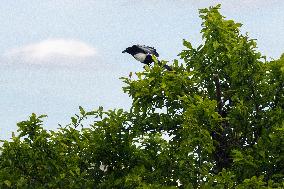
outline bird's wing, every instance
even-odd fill
[[[136,45],[137,47],[147,53],[155,55],[157,57],[159,57],[159,55],[154,47],[151,47],[143,45]]]

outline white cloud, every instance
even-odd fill
[[[94,57],[97,53],[95,48],[81,41],[72,39],[48,39],[39,42],[8,50],[4,55],[4,57],[10,60],[15,60],[20,61],[26,63],[33,63],[37,64],[46,63],[64,63],[77,62],[81,62],[89,58]]]

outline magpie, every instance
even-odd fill
[[[121,53],[128,53],[133,56],[136,60],[144,64],[149,65],[153,62],[154,62],[152,55],[154,55],[157,57],[159,57],[159,55],[154,47],[151,47],[143,45],[134,45],[130,47],[128,47]],[[170,66],[166,65],[164,65],[164,68],[168,70],[168,71],[172,71],[172,69]],[[162,62],[158,61],[159,64],[162,64],[160,63]]]

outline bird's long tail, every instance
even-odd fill
[[[165,64],[165,65],[162,66],[169,71],[173,71],[173,69],[169,66]]]
[[[173,71],[173,69],[169,66],[165,64],[166,65],[163,65],[164,68],[169,71]],[[158,63],[161,67],[162,64],[158,59]]]
[[[156,61],[160,67],[162,64],[163,63],[159,60],[154,56],[154,58],[152,55],[152,61],[155,62]],[[169,66],[165,64],[163,66],[166,70],[171,71],[173,71],[173,69]]]

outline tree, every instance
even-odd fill
[[[3,141],[0,158],[0,188],[176,188],[284,188],[284,155],[283,151],[284,141],[284,54],[279,60],[267,61],[256,49],[256,42],[240,32],[241,24],[226,19],[219,13],[220,5],[200,10],[200,16],[203,21],[201,30],[203,43],[195,49],[189,41],[183,40],[185,48],[179,55],[180,59],[173,62],[173,71],[166,71],[156,62],[152,68],[146,66],[145,70],[136,74],[137,78],[121,78],[126,84],[124,90],[134,100],[130,111],[116,110],[104,111],[102,107],[93,111],[86,111],[80,106],[80,113],[71,118],[72,123],[55,131],[48,131],[42,128],[42,120],[45,116],[37,116],[33,113],[29,120],[18,123],[19,134],[13,136],[11,141]],[[85,127],[87,118],[93,120],[90,127]]]

